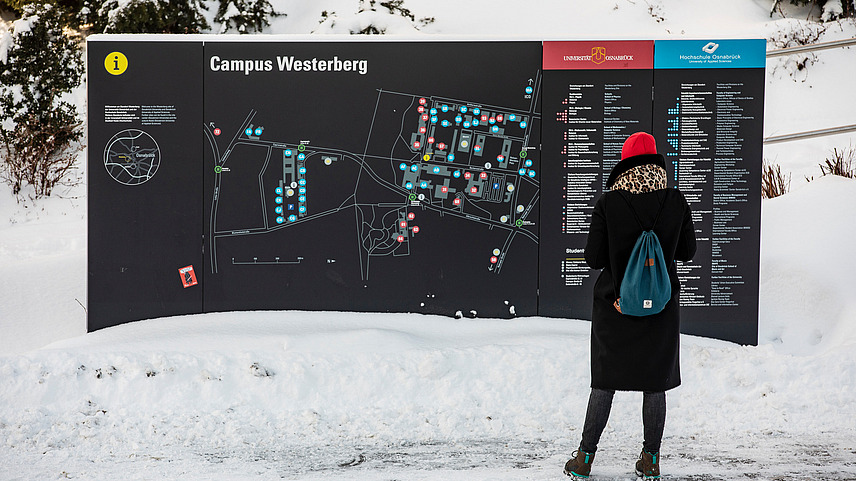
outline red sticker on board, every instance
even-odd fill
[[[198,284],[197,279],[192,265],[178,269],[182,282],[184,289]]]

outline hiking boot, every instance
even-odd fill
[[[591,470],[591,464],[596,453],[589,453],[581,450],[577,450],[573,454],[574,457],[567,462],[564,468],[564,474],[575,477],[588,478]]]
[[[643,477],[645,479],[660,479],[659,460],[659,453],[649,453],[643,449],[636,463],[635,469],[637,476]]]

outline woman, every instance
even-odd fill
[[[585,251],[586,262],[592,269],[603,269],[595,284],[592,318],[591,361],[592,387],[580,446],[565,466],[565,475],[581,477],[588,477],[601,434],[607,422],[615,390],[644,392],[642,409],[644,432],[643,449],[636,463],[637,475],[650,479],[659,477],[659,453],[666,413],[665,391],[680,385],[679,355],[679,283],[674,260],[689,261],[697,249],[691,211],[681,192],[667,187],[664,156],[657,154],[654,138],[649,134],[640,131],[630,136],[623,145],[621,159],[611,172],[606,184],[610,190],[602,195],[594,208]],[[653,229],[659,239],[668,268],[672,297],[661,312],[639,318],[620,313],[618,290],[633,247],[643,229]]]

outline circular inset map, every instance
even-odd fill
[[[156,141],[146,132],[135,129],[128,129],[119,132],[112,137],[105,148],[104,155],[104,164],[109,175],[118,182],[125,185],[136,185],[144,183],[153,177],[157,171],[160,163],[160,151]]]

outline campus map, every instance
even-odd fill
[[[452,216],[506,232],[505,242],[482,255],[487,270],[499,275],[506,254],[515,236],[519,235],[537,243],[536,219],[529,219],[539,195],[537,149],[529,156],[530,124],[539,117],[535,111],[517,111],[448,99],[382,91],[378,93],[378,105],[399,106],[401,130],[392,134],[371,131],[368,145],[373,149],[364,153],[341,150],[334,147],[265,139],[263,127],[254,110],[250,111],[224,152],[220,153],[213,138],[223,135],[222,130],[206,128],[206,134],[211,137],[215,160],[216,185],[213,193],[211,266],[215,273],[223,259],[217,258],[216,243],[217,238],[263,234],[283,229],[348,209],[356,209],[358,224],[354,240],[361,254],[361,277],[367,280],[371,274],[371,258],[378,256],[408,256],[412,239],[420,234],[419,217],[426,215]],[[218,228],[217,216],[221,185],[231,183],[249,185],[260,178],[256,209],[261,217],[245,216],[258,221],[245,225],[229,224],[226,229]],[[338,198],[314,196],[313,182],[343,165],[357,170],[358,175],[343,181]],[[360,182],[374,183],[390,191],[399,202],[363,202],[358,196]],[[246,257],[225,259],[232,264],[290,264],[300,262],[301,258],[260,258],[249,253]],[[243,165],[262,166],[261,172]],[[229,162],[234,155],[242,163]],[[246,162],[255,155],[256,162]]]
[[[509,291],[493,316],[516,314],[513,292],[532,294],[537,288],[537,260],[540,183],[540,70],[535,56],[532,68],[491,84],[489,70],[484,70],[483,86],[457,84],[453,75],[435,82],[415,81],[413,92],[371,75],[379,62],[365,59],[365,70],[325,75],[350,75],[354,82],[331,82],[333,95],[322,99],[306,100],[291,90],[283,92],[256,78],[278,72],[221,72],[228,51],[217,55],[210,76],[258,92],[267,89],[279,97],[276,107],[264,103],[212,102],[208,93],[204,128],[206,148],[206,285],[225,300],[235,291],[233,286],[257,283],[264,291],[279,283],[288,286],[288,291],[305,292],[299,299],[312,309],[313,292],[343,291],[369,307],[392,296],[395,308],[448,314],[478,312],[477,303],[455,302],[479,298],[474,292],[496,297],[497,291]],[[313,109],[299,121],[293,113]],[[317,299],[317,306],[330,304],[328,299]],[[305,73],[325,79],[322,73]]]

